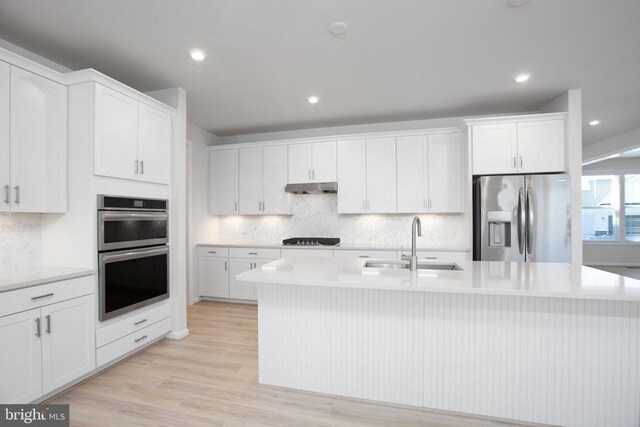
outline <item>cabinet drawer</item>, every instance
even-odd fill
[[[125,336],[135,332],[170,316],[170,304],[164,304],[157,307],[147,310],[97,329],[96,332],[96,347],[101,347]]]
[[[334,258],[364,258],[387,259],[397,259],[397,251],[372,250],[334,250]]]
[[[325,249],[314,249],[294,248],[289,249],[281,249],[282,257],[325,257],[329,258],[333,257],[333,250]]]
[[[229,253],[230,258],[252,258],[275,259],[279,259],[281,253],[280,249],[260,248],[230,248]]]
[[[98,367],[110,362],[158,338],[163,336],[170,331],[170,318],[167,318],[148,326],[134,333],[128,335],[106,345],[101,347],[96,350],[96,359]]]
[[[228,257],[229,253],[229,248],[213,247],[198,247],[197,254],[198,252],[198,256],[221,257]]]
[[[440,251],[417,251],[417,255],[419,259],[424,260],[434,260],[450,262],[462,261],[466,261],[468,258],[468,252]],[[412,251],[408,250],[402,251],[402,255],[410,255]]]
[[[94,276],[86,276],[82,277],[56,282],[0,293],[0,317],[14,313],[31,309],[94,293]]]

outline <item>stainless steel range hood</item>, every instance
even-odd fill
[[[324,182],[320,183],[307,183],[287,184],[285,187],[285,192],[296,194],[314,194],[333,193],[337,193],[337,182]]]

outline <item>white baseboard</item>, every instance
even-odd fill
[[[216,302],[233,303],[240,304],[257,305],[257,301],[255,300],[245,300],[229,298],[210,297],[206,297],[202,296],[204,297],[200,297],[200,301],[212,301]]]
[[[185,338],[189,335],[189,331],[188,328],[186,328],[180,331],[172,331],[168,333],[165,337],[166,339],[171,340],[181,340]]]

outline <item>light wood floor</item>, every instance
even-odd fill
[[[163,341],[134,356],[103,373],[51,399],[48,403],[69,403],[71,410],[71,424],[75,426],[238,426],[242,425],[263,426],[408,426],[467,427],[510,426],[510,424],[408,408],[326,396],[260,385],[257,382],[257,308],[251,305],[201,302],[189,308],[188,313],[190,336],[181,341]]]

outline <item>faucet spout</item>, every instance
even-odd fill
[[[412,241],[411,256],[409,257],[410,265],[410,271],[417,271],[417,263],[416,240],[416,236],[422,236],[421,223],[419,216],[415,216],[412,223]]]

